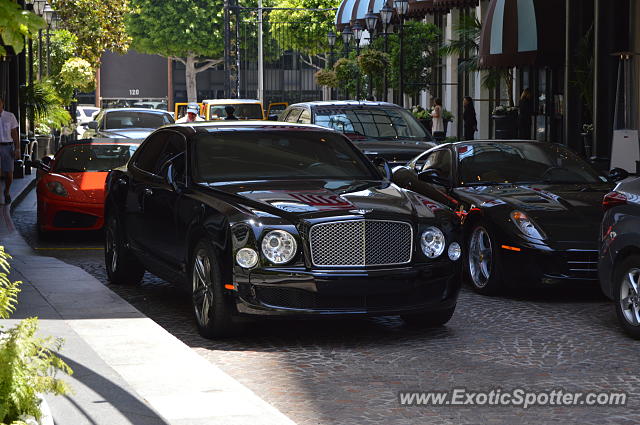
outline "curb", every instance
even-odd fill
[[[27,186],[26,186],[14,197],[13,202],[12,201],[9,210],[10,208],[10,214],[13,214],[14,210],[21,202],[26,197],[30,190],[31,190],[35,187],[37,179],[33,178],[29,183]]]

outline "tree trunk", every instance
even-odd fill
[[[196,70],[196,62],[195,55],[190,53],[186,56],[185,65],[185,71],[187,94],[187,98],[188,102],[197,102]]]

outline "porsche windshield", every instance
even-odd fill
[[[380,140],[408,139],[423,140],[431,138],[419,122],[406,110],[396,107],[374,106],[330,106],[315,109],[315,124],[347,134],[353,139],[353,135]]]
[[[104,119],[105,121],[104,129],[146,128],[154,129],[164,125],[174,123],[173,119],[169,114],[165,113],[134,111],[113,111],[105,113]]]
[[[126,165],[128,161],[139,145],[129,145],[79,144],[65,147],[56,155],[54,166],[52,171],[57,173],[109,171]]]
[[[379,180],[380,176],[361,154],[347,141],[342,136],[326,132],[308,131],[277,131],[239,131],[219,132],[215,134],[203,134],[196,136],[194,149],[195,167],[194,177],[199,181],[211,182],[222,181],[264,180],[273,179],[285,180],[298,179],[354,179]]]
[[[562,146],[550,143],[510,143],[478,143],[458,145],[457,150],[459,163],[458,172],[460,183],[466,185],[480,184],[513,183],[599,183],[607,182],[606,178],[598,174],[590,165],[575,154]]]

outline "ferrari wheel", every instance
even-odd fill
[[[126,248],[121,235],[121,230],[118,225],[118,219],[114,216],[110,216],[107,220],[105,228],[105,262],[108,278],[111,283],[122,284],[130,284],[132,285],[140,283],[144,274],[145,270],[136,258]]]
[[[473,289],[477,292],[486,295],[491,295],[497,293],[500,289],[502,285],[498,264],[500,259],[497,257],[495,247],[488,227],[481,223],[474,226],[468,239],[467,262],[467,273]]]
[[[640,339],[640,256],[636,255],[632,255],[623,260],[616,268],[614,272],[614,283],[617,289],[616,294],[616,313],[619,321],[625,332],[636,339]]]
[[[212,338],[229,336],[237,332],[236,325],[232,319],[232,307],[228,301],[224,299],[220,266],[214,249],[208,241],[202,240],[196,246],[193,252],[191,263],[192,297],[192,303],[197,326],[199,333],[206,338]]]

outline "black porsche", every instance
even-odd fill
[[[565,147],[557,144],[529,141],[474,141],[441,145],[422,154],[404,166],[395,168],[393,179],[397,184],[432,198],[455,209],[462,220],[465,242],[465,268],[473,289],[484,294],[496,293],[506,283],[517,285],[528,282],[552,284],[565,280],[597,281],[598,235],[602,214],[601,204],[603,196],[611,190],[613,177],[601,175],[586,162]]]
[[[124,169],[112,171],[108,177],[105,206],[106,266],[111,282],[138,283],[145,270],[190,288],[197,325],[203,336],[212,337],[232,333],[239,315],[400,315],[411,324],[434,325],[446,323],[455,309],[460,283],[460,226],[456,216],[449,208],[421,195],[400,188],[390,182],[390,172],[384,161],[378,161],[387,174],[383,174],[342,134],[316,126],[279,123],[238,121],[164,127],[149,135]]]

